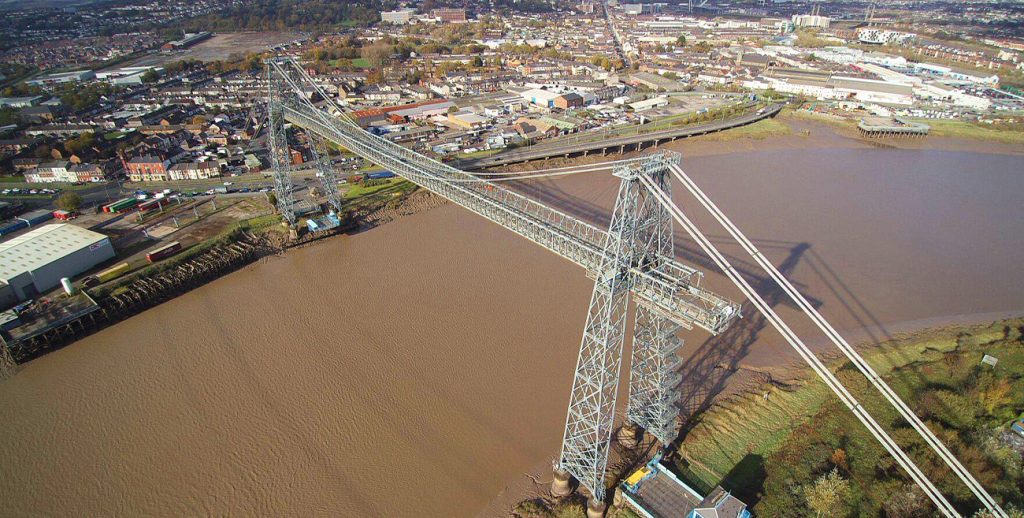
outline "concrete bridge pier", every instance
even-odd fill
[[[550,490],[552,495],[556,497],[563,497],[568,495],[573,491],[570,484],[571,476],[568,471],[555,467],[553,471],[553,478]]]
[[[620,145],[619,155],[620,153],[620,155],[624,154],[625,145],[623,144],[624,145]]]
[[[603,518],[607,509],[607,507],[605,503],[601,501],[598,501],[592,498],[588,499],[587,508],[586,514],[587,518]]]

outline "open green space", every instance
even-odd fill
[[[790,126],[774,118],[766,118],[754,123],[698,137],[705,140],[724,141],[746,138],[759,140],[775,136],[787,135],[793,132]]]
[[[957,120],[915,119],[909,119],[916,122],[920,122],[930,126],[929,134],[934,136],[995,141],[1012,144],[1024,144],[1024,131],[989,127],[984,124]]]
[[[681,460],[677,466],[683,476],[705,491],[718,483],[752,505],[756,516],[783,516],[795,509],[808,510],[817,484],[835,470],[838,482],[847,488],[827,516],[931,516],[931,504],[845,406],[817,379],[809,374],[789,384],[767,384],[719,403],[695,418],[680,447]],[[994,496],[1004,502],[1024,503],[1024,462],[997,437],[1024,409],[1024,344],[1021,340],[1022,318],[984,326],[952,327],[928,331],[887,342],[864,353],[864,357]],[[980,505],[970,492],[849,363],[833,365],[838,377],[959,509],[970,516]],[[999,359],[996,368],[980,362],[986,354]],[[798,515],[815,515],[812,510]]]
[[[374,180],[370,180],[363,182],[351,184],[344,188],[344,199],[351,200],[377,194],[395,192],[401,192],[406,185],[412,186],[412,184],[406,180],[397,177],[388,179]]]

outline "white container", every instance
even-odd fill
[[[60,282],[63,288],[68,295],[74,295],[76,290],[72,284],[71,280],[67,277],[63,277]]]

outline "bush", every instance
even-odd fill
[[[61,194],[56,201],[55,204],[59,209],[71,212],[76,212],[83,202],[82,197],[77,193],[72,191],[68,191]]]

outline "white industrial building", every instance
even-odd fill
[[[0,300],[6,300],[13,295],[14,300],[30,299],[59,285],[61,278],[75,276],[113,257],[115,253],[109,238],[102,234],[69,224],[53,224],[43,226],[0,244]]]
[[[415,13],[415,9],[408,8],[391,11],[380,11],[381,21],[384,23],[390,23],[399,25],[411,23]]]

